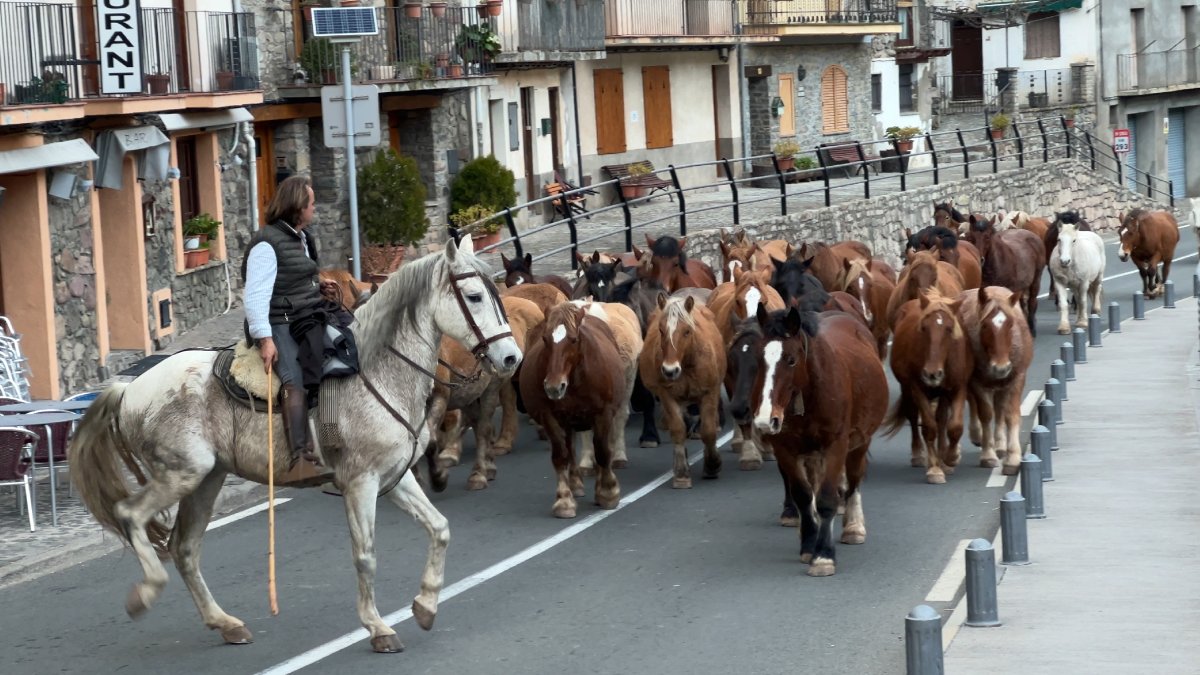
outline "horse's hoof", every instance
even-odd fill
[[[1059,327],[1056,332],[1060,335],[1071,335],[1071,329],[1067,327]]]
[[[689,477],[675,477],[672,481],[672,489],[692,489],[692,479]]]
[[[920,457],[912,457],[910,460],[910,465],[915,468],[925,468],[925,460]]]
[[[144,600],[139,590],[139,585],[134,585],[131,589],[127,597],[125,608],[127,613],[130,618],[136,620],[141,618],[148,611],[149,606]]]
[[[512,449],[510,444],[500,445],[495,443],[492,447],[492,456],[502,456],[506,455],[510,453]]]
[[[955,473],[956,467],[955,465],[946,464],[944,469],[945,475],[951,475]]]
[[[468,478],[467,485],[467,489],[470,491],[474,491],[486,489],[488,486],[488,480],[479,474],[474,473]]]
[[[421,604],[418,600],[414,599],[411,609],[414,619],[420,628],[426,631],[431,630],[436,617],[436,609],[430,609]]]
[[[628,459],[613,459],[610,464],[610,467],[615,470],[618,469],[625,469],[628,465]]]
[[[601,509],[610,510],[616,509],[619,505],[620,499],[619,495],[605,497],[597,496],[594,503]]]
[[[641,439],[639,442],[639,446],[642,448],[655,448],[659,447],[660,443],[658,440],[648,439]]]
[[[236,645],[251,644],[254,640],[251,632],[243,625],[221,631],[221,636],[226,644]]]
[[[579,472],[581,476],[594,476],[596,473],[596,468],[593,466],[588,466],[584,467],[579,467]]]
[[[741,471],[756,471],[761,469],[763,464],[762,460],[739,460],[739,467]]]
[[[818,558],[813,561],[807,571],[807,575],[813,577],[827,577],[835,574],[835,563],[831,560],[823,558]]]
[[[980,467],[987,468],[994,468],[999,466],[999,461],[995,458],[982,458],[980,461]]]
[[[574,505],[554,505],[553,513],[556,518],[567,519],[571,519],[576,517],[576,509]]]
[[[1020,469],[1019,465],[1004,465],[1002,469],[1002,474],[1007,476],[1016,475],[1018,474]]]
[[[773,452],[769,452],[763,451],[761,454],[764,462],[773,462],[777,461],[775,456]]]
[[[808,564],[812,561],[813,555],[812,553],[801,553],[800,558],[801,563]]]
[[[946,478],[944,474],[940,472],[936,473],[926,473],[926,479],[927,483],[931,484],[940,485],[946,483]]]
[[[404,651],[404,646],[396,634],[376,636],[372,638],[371,643],[372,649],[377,653],[400,653]]]
[[[859,545],[865,543],[865,532],[849,531],[844,531],[840,540],[841,544],[852,545]]]
[[[793,516],[781,515],[779,519],[779,524],[784,527],[789,527],[791,528],[798,527],[799,522],[799,518],[797,516]]]
[[[485,475],[488,481],[494,480],[497,474],[496,468],[492,467],[485,470]]]
[[[451,455],[442,454],[437,457],[437,466],[443,469],[447,469],[458,466],[459,462],[459,458]]]

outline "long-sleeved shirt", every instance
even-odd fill
[[[256,340],[273,336],[269,319],[270,303],[274,288],[277,271],[277,261],[275,252],[271,245],[265,241],[256,244],[248,254],[243,304],[251,338]],[[308,251],[306,234],[303,229],[298,231],[304,250]]]

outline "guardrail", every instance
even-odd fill
[[[1138,193],[1174,204],[1171,182],[1124,165],[1111,146],[1060,116],[1012,123],[1010,138],[995,140],[987,127],[941,131],[916,137],[923,149],[901,154],[899,140],[884,139],[820,146],[810,152],[819,166],[804,172],[781,170],[781,159],[775,153],[666,167],[654,173],[671,181],[669,192],[677,207],[674,211],[635,223],[632,207],[649,201],[652,197],[625,198],[618,178],[528,202],[500,211],[510,236],[480,250],[484,252],[511,246],[519,257],[524,255],[521,238],[559,228],[567,228],[570,243],[536,253],[534,261],[569,252],[571,268],[576,269],[579,248],[623,232],[625,251],[632,251],[635,231],[675,221],[680,236],[687,236],[689,217],[716,210],[728,210],[731,224],[740,225],[742,207],[757,203],[777,201],[779,215],[788,215],[791,202],[804,195],[822,194],[824,206],[860,198],[871,199],[873,188],[897,186],[900,192],[908,191],[910,176],[930,175],[934,186],[950,180],[971,178],[972,173],[999,173],[1001,161],[1016,161],[1018,167],[1065,158],[1076,158],[1095,172],[1101,172],[1122,185],[1132,182]],[[591,193],[609,188],[618,196],[616,202],[577,214],[567,208],[565,217],[519,232],[516,223],[519,212],[552,208],[555,201]],[[578,225],[581,218],[619,212],[621,224],[580,239]],[[689,196],[715,188],[729,190],[729,202],[688,207]],[[679,173],[696,169],[710,173],[719,168],[724,180],[683,186]],[[852,149],[858,159],[843,163],[829,162],[829,151]],[[834,185],[831,174],[845,171],[852,177],[862,174],[861,179]],[[814,188],[788,190],[803,174],[812,179]],[[746,194],[746,188],[772,185],[770,194]],[[911,169],[914,158],[929,157],[928,167]],[[877,156],[875,151],[881,147],[891,151],[891,156]],[[451,226],[450,233],[457,238],[460,232]]]

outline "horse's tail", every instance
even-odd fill
[[[900,396],[895,407],[885,420],[884,423],[883,433],[885,438],[890,438],[896,435],[908,421],[912,413],[916,412],[915,405],[910,396],[906,395],[902,384]]]
[[[127,526],[116,514],[116,505],[130,496],[130,489],[123,470],[127,470],[143,485],[145,478],[134,451],[121,435],[118,421],[126,383],[115,383],[104,390],[88,409],[72,438],[68,458],[71,467],[71,480],[88,510],[101,525],[131,544]],[[170,526],[154,517],[146,524],[146,533],[160,557],[166,557]]]

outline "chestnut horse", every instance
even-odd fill
[[[716,287],[716,279],[711,267],[699,260],[688,258],[685,253],[686,237],[677,239],[669,236],[663,236],[653,240],[647,233],[646,240],[650,249],[639,256],[639,265],[638,274],[640,278],[648,278],[656,281],[671,293],[681,288],[692,287],[712,289]]]
[[[506,275],[503,281],[507,287],[513,287],[525,284],[551,284],[569,298],[572,292],[571,285],[561,276],[552,274],[542,275],[534,275],[532,271],[533,258],[531,254],[525,253],[524,257],[510,260],[501,252],[501,259]]]
[[[867,536],[859,487],[865,474],[870,444],[888,409],[888,383],[871,334],[857,319],[836,311],[820,315],[793,309],[769,313],[761,306],[757,316],[762,332],[760,347],[745,346],[759,355],[750,401],[739,395],[731,403],[735,417],[743,419],[753,414],[754,425],[775,453],[791,504],[800,516],[801,561],[809,563],[808,576],[830,576],[837,570],[831,527],[839,505],[840,485],[844,474],[846,481],[842,544],[862,544]]]
[[[638,358],[643,347],[643,338],[637,317],[629,307],[618,303],[599,303],[575,300],[569,303],[584,309],[588,315],[604,321],[613,333],[623,368],[624,386],[619,394],[621,402],[630,400],[636,381],[638,366]],[[628,463],[624,431],[629,415],[629,407],[623,404],[618,407],[617,417],[613,422],[613,432],[610,437],[611,466],[615,469],[624,468]],[[589,476],[595,472],[595,456],[591,432],[581,432],[581,456],[579,467],[582,475]]]
[[[1168,278],[1175,248],[1179,240],[1178,224],[1171,213],[1161,210],[1151,211],[1143,209],[1135,209],[1120,216],[1121,225],[1119,230],[1120,242],[1119,258],[1123,262],[1131,258],[1139,271],[1143,282],[1144,294],[1147,299],[1156,297],[1162,293]],[[1158,266],[1162,263],[1161,274]]]
[[[319,270],[319,278],[321,282],[332,281],[336,284],[336,288],[327,298],[341,305],[348,311],[352,313],[366,302],[378,289],[378,284],[370,284],[358,280],[348,271],[337,268],[328,268]]]
[[[1046,254],[1043,241],[1031,232],[1020,229],[1012,229],[996,232],[991,222],[986,219],[972,215],[969,237],[981,254],[983,281],[983,286],[1002,286],[1021,296],[1025,307],[1026,319],[1032,335],[1036,336],[1036,320],[1037,298],[1040,288],[1042,273],[1046,265]]]
[[[853,297],[859,302],[865,319],[875,338],[880,358],[885,358],[887,353],[887,342],[890,329],[886,319],[889,300],[895,288],[895,282],[887,276],[883,268],[869,264],[865,265],[860,261],[844,261],[845,272],[844,291]]]
[[[540,332],[540,339],[529,341],[528,362],[519,375],[520,391],[528,412],[545,430],[550,442],[557,483],[553,514],[559,518],[575,518],[577,497],[583,496],[584,488],[575,456],[574,432],[593,431],[597,474],[595,485],[595,503],[603,509],[615,509],[619,502],[619,484],[611,466],[611,434],[623,434],[624,430],[614,428],[620,407],[624,405],[624,369],[614,335],[604,321],[588,314],[583,308],[564,303],[550,310]]]
[[[962,293],[958,310],[958,318],[966,334],[973,357],[973,373],[970,380],[971,441],[981,447],[980,466],[995,467],[1003,454],[1003,474],[1012,476],[1018,472],[1022,455],[1020,438],[1021,420],[1020,407],[1027,371],[1032,360],[1034,343],[1021,308],[1021,296],[1004,287],[990,286]]]
[[[1051,224],[1050,219],[1032,216],[1024,211],[1007,212],[1000,209],[994,220],[996,230],[1001,231],[1014,228],[1027,230],[1044,239]]]
[[[734,280],[734,269],[755,270],[770,268],[771,257],[759,248],[758,244],[751,240],[744,230],[737,230],[731,237],[723,228],[720,233],[719,247],[722,257],[722,282],[730,282]]]
[[[683,418],[683,408],[690,403],[698,403],[700,408],[700,435],[704,445],[704,478],[717,478],[721,467],[721,459],[716,446],[721,385],[726,369],[726,354],[721,335],[711,311],[690,298],[658,299],[659,310],[652,319],[639,361],[639,372],[642,381],[650,392],[657,396],[663,407],[663,415],[674,442],[673,489],[689,489],[692,483],[685,445],[687,431]]]
[[[867,264],[871,259],[871,250],[860,242],[851,240],[828,245],[820,242],[804,243],[796,253],[796,257],[802,261],[812,259],[810,273],[816,277],[827,291],[832,292],[842,290],[842,280],[844,273],[843,260],[860,260]]]
[[[982,274],[979,251],[970,242],[959,238],[955,232],[941,226],[931,226],[923,229],[914,235],[906,229],[907,244],[905,251],[906,262],[913,252],[925,250],[935,251],[940,259],[956,267],[962,276],[964,288],[977,288],[981,283]]]
[[[568,297],[553,284],[530,284],[526,283],[501,289],[499,294],[504,297],[518,297],[533,301],[545,315],[555,306],[567,301]]]
[[[886,319],[889,327],[894,330],[900,309],[906,302],[919,298],[923,291],[935,287],[943,297],[956,297],[963,289],[963,281],[960,272],[951,264],[937,259],[937,253],[930,251],[917,251],[911,255],[909,265],[901,272],[900,277],[887,305]]]
[[[972,367],[972,353],[956,315],[960,301],[957,295],[950,299],[943,297],[934,287],[922,293],[919,299],[906,302],[901,308],[894,332],[890,363],[900,387],[900,398],[888,421],[886,435],[894,435],[907,420],[911,430],[911,466],[926,468],[926,482],[933,484],[944,484],[948,473],[953,473],[961,455],[960,442],[963,430],[964,408]]]

